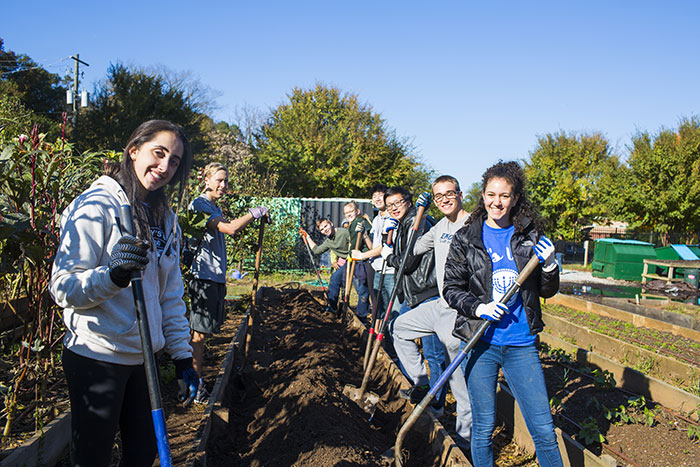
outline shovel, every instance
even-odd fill
[[[272,224],[269,214],[265,214],[260,220],[258,239],[255,263],[255,270],[252,291],[252,305],[248,317],[247,329],[245,341],[244,354],[247,357],[252,337],[251,334],[256,307],[258,283],[259,279],[259,273],[262,254],[262,250],[265,224]]]
[[[354,273],[356,265],[356,260],[353,260],[350,252],[347,260],[348,262],[346,268],[346,285],[344,299],[343,309],[343,313],[346,313],[349,306],[349,301],[350,295],[352,288],[352,282],[354,277]],[[359,249],[362,238],[362,232],[358,232],[356,241],[355,245],[355,249]]]
[[[378,291],[376,296],[371,318],[371,324],[369,328],[369,335],[367,341],[363,362],[363,370],[365,372],[370,355],[374,335],[379,332],[379,321],[377,318],[377,310],[378,310],[382,294],[386,267],[386,261],[383,261],[382,270],[380,275]],[[387,238],[387,244],[392,244],[391,240],[393,231],[390,231]]]
[[[383,455],[387,457],[391,458],[393,453],[396,457],[396,463],[397,467],[403,466],[403,460],[401,450],[403,441],[409,431],[424,411],[430,404],[435,396],[448,380],[457,367],[460,365],[470,351],[492,323],[493,321],[486,320],[480,324],[475,333],[452,361],[448,367],[440,376],[438,380],[421,401],[415,408],[400,430],[392,453],[391,450]],[[499,302],[505,304],[509,301],[514,294],[518,292],[521,286],[539,264],[539,258],[534,254],[516,278]]]
[[[328,303],[328,296],[325,284],[322,279],[318,268],[315,263],[313,254],[309,245],[306,237],[302,236],[303,241],[306,247],[308,253],[316,274],[318,280],[322,287],[322,290],[325,298],[326,306]]]
[[[370,419],[373,417],[376,406],[379,401],[379,396],[375,393],[370,392],[366,394],[366,391],[370,376],[372,370],[383,339],[385,330],[388,323],[390,314],[404,274],[407,258],[411,255],[416,239],[417,232],[425,210],[425,206],[420,206],[417,211],[412,228],[409,232],[407,242],[406,248],[403,253],[399,269],[385,314],[384,318],[378,325],[379,332],[377,333],[373,348],[366,366],[361,387],[358,389],[351,385],[346,385],[343,390],[343,394],[359,405],[366,412],[370,414]]]
[[[168,467],[172,466],[172,461],[161,396],[156,363],[151,341],[149,324],[145,302],[141,272],[133,272],[131,282],[140,335],[149,395],[159,458],[161,466]],[[119,207],[120,226],[127,234],[135,235],[132,213],[130,205],[123,205]]]

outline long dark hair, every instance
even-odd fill
[[[179,140],[183,146],[183,155],[173,177],[167,185],[173,186],[178,183],[177,199],[178,208],[182,201],[193,159],[191,148],[188,140],[183,130],[180,126],[164,120],[150,120],[139,125],[132,133],[125,147],[121,163],[118,167],[111,166],[106,169],[106,174],[117,180],[123,188],[132,207],[137,238],[146,239],[152,242],[152,238],[149,226],[151,223],[165,229],[165,217],[169,209],[169,201],[165,186],[149,192],[144,200],[139,195],[143,192],[143,186],[137,177],[130,154],[132,149],[138,149],[144,144],[154,139],[159,132],[172,132]],[[148,209],[143,203],[148,203]]]
[[[543,221],[539,213],[532,204],[529,199],[526,187],[526,178],[521,167],[517,162],[511,161],[506,162],[500,161],[487,169],[482,176],[481,193],[483,194],[490,180],[495,178],[499,178],[507,181],[512,188],[513,195],[519,197],[516,205],[511,208],[510,215],[516,233],[522,232],[528,220],[540,235],[543,231]],[[484,196],[480,196],[476,207],[469,217],[468,223],[477,222],[482,222],[487,215],[483,197]]]

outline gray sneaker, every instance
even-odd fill
[[[206,404],[209,399],[209,393],[206,388],[203,380],[200,379],[197,391],[194,402],[200,404]]]

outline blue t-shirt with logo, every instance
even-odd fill
[[[492,295],[494,300],[498,300],[504,296],[510,285],[514,283],[518,273],[517,266],[513,258],[510,246],[512,236],[514,232],[514,225],[504,229],[497,229],[490,227],[484,222],[482,232],[482,239],[485,247],[491,258],[492,266]],[[509,313],[504,315],[499,322],[492,324],[485,333],[481,340],[497,345],[524,346],[534,344],[535,336],[531,335],[520,293],[516,293],[508,302]]]

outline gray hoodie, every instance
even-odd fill
[[[76,354],[102,361],[119,364],[134,365],[143,363],[140,338],[131,286],[121,288],[112,282],[108,270],[110,255],[116,243],[123,235],[118,222],[118,207],[129,203],[120,185],[112,177],[102,176],[72,202],[61,215],[61,241],[54,261],[49,289],[56,303],[64,309],[64,320],[66,327],[65,346]],[[186,308],[183,299],[184,288],[179,265],[180,233],[173,211],[169,211],[165,223],[166,244],[160,259],[156,250],[149,250],[149,262],[143,273],[143,286],[154,353],[164,348],[175,360],[191,357],[188,322],[185,316]]]

